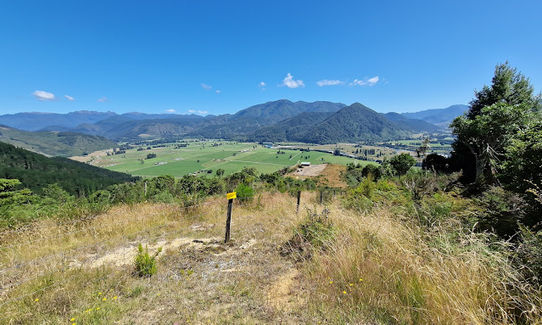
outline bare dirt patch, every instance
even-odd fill
[[[112,151],[112,149],[105,149],[107,150],[102,150],[93,152],[85,156],[75,156],[69,157],[70,159],[81,162],[85,162],[85,163],[93,160],[97,158],[107,156],[108,151],[110,154]]]
[[[329,186],[334,187],[346,187],[347,185],[342,178],[341,175],[346,169],[346,166],[342,165],[332,164],[328,164],[321,174],[322,178],[323,178],[327,179],[328,183]]]
[[[295,171],[290,173],[289,175],[298,178],[303,179],[311,177],[319,177],[325,185],[333,187],[346,187],[347,185],[341,177],[341,173],[346,170],[346,166],[334,164],[319,164],[296,169]]]
[[[126,247],[122,247],[97,258],[93,255],[87,257],[92,261],[86,263],[89,267],[94,268],[100,267],[104,265],[111,265],[119,267],[131,264],[134,260],[137,253],[137,244],[133,244]],[[152,245],[142,244],[143,246],[148,248],[150,253],[156,252],[159,248],[163,248],[161,252],[157,257],[159,258],[165,254],[166,252],[176,250],[183,246],[192,246],[200,248],[207,245],[220,242],[218,238],[205,238],[199,239],[184,237],[180,238],[177,238],[169,242],[165,241],[159,241]],[[76,262],[71,265],[80,265],[80,263]]]
[[[300,274],[298,270],[294,268],[287,271],[276,280],[270,287],[267,297],[270,305],[278,311],[288,312],[294,310],[303,303],[303,300],[296,292],[299,286],[298,281]]]
[[[319,165],[314,165],[302,167],[298,167],[297,170],[292,173],[293,176],[299,176],[314,177],[319,175],[326,169],[327,165],[328,164],[317,164]]]

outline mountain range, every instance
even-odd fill
[[[186,137],[218,138],[245,141],[296,141],[312,143],[354,142],[368,140],[383,140],[405,138],[417,133],[434,133],[443,132],[455,117],[462,114],[469,108],[465,105],[455,105],[442,109],[435,109],[411,113],[379,113],[359,103],[348,105],[324,101],[310,102],[299,101],[295,102],[283,99],[255,105],[231,114],[201,116],[197,115],[129,113],[121,114],[106,112],[81,111],[64,114],[48,113],[24,113],[0,115],[0,123],[9,127],[27,131],[54,132],[61,135],[67,132],[106,138],[113,141],[130,141],[161,138],[172,139]]]
[[[443,109],[430,109],[417,112],[413,113],[403,113],[402,115],[407,118],[412,119],[416,119],[423,120],[429,123],[442,127],[447,128],[452,121],[457,117],[465,113],[469,109],[469,105],[463,105],[453,105]]]

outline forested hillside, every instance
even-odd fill
[[[8,127],[0,126],[0,142],[7,143],[35,152],[50,156],[78,156],[100,150],[112,148],[116,146],[115,142],[100,136],[88,135],[70,132],[37,131],[33,132],[20,130]]]
[[[135,178],[126,174],[115,172],[81,163],[65,158],[59,157],[49,158],[39,154],[4,143],[0,142],[0,178],[15,179],[19,179],[23,186],[38,192],[45,187],[55,183],[61,186],[68,193],[81,195],[91,193],[97,190],[105,188],[111,185],[131,181]]]
[[[314,143],[325,143],[354,142],[366,140],[398,139],[396,138],[408,137],[411,131],[396,124],[388,120],[382,115],[359,103],[355,103],[342,109],[322,122],[310,128],[300,137],[299,141]]]

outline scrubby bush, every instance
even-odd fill
[[[350,187],[354,187],[358,186],[361,181],[365,178],[370,176],[374,180],[378,180],[382,176],[382,172],[381,167],[373,164],[369,164],[364,167],[360,165],[349,163],[346,170],[342,176],[343,178]]]
[[[448,158],[445,157],[435,153],[433,153],[426,156],[422,163],[422,169],[427,170],[433,171],[439,173],[445,173],[449,172],[451,168],[450,169]]]
[[[237,200],[241,203],[247,203],[252,201],[254,197],[254,190],[252,186],[242,183],[237,186],[235,191],[237,192]]]
[[[374,180],[376,181],[379,180],[382,174],[380,167],[372,164],[367,164],[362,170],[362,176],[365,177],[370,177]]]
[[[335,235],[336,230],[328,216],[329,211],[325,208],[320,214],[315,211],[308,210],[306,218],[295,228],[293,237],[289,240],[281,247],[282,255],[294,255],[293,257],[298,260],[308,259],[312,256],[315,249],[325,250],[333,240]]]
[[[162,248],[159,248],[155,254],[151,256],[148,252],[148,247],[143,248],[142,244],[139,244],[138,248],[138,252],[135,259],[135,274],[141,277],[150,277],[156,273],[157,271],[156,259],[158,255],[161,252]]]
[[[474,199],[481,209],[476,216],[478,220],[478,229],[480,230],[493,232],[502,237],[509,238],[515,234],[519,229],[518,224],[522,223],[526,215],[527,207],[526,203],[520,195],[514,193],[495,186],[489,189]]]
[[[306,219],[298,226],[297,230],[302,239],[306,242],[310,243],[314,247],[321,248],[325,248],[326,245],[332,241],[334,233],[334,228],[332,223],[328,216],[326,211],[324,211],[320,214],[310,211],[308,211]]]
[[[542,285],[542,231],[538,231],[536,232],[522,226],[520,229],[520,238],[521,238],[517,252],[516,267],[521,270],[527,279],[530,279],[530,281],[539,285]]]
[[[389,164],[391,167],[393,174],[396,175],[400,176],[406,174],[410,169],[410,168],[416,164],[416,161],[410,154],[406,153],[402,153],[402,154],[394,156],[389,160]]]

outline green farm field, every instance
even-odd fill
[[[116,171],[128,173],[136,176],[151,177],[163,175],[171,175],[177,177],[205,170],[212,170],[213,175],[219,169],[223,169],[226,175],[239,171],[245,167],[252,167],[263,173],[269,173],[295,165],[302,161],[308,161],[314,164],[328,163],[345,165],[349,163],[367,164],[367,162],[321,152],[280,149],[281,154],[277,153],[278,149],[266,148],[255,143],[220,142],[209,141],[205,142],[191,142],[187,147],[179,148],[174,144],[168,144],[164,147],[158,147],[139,151],[135,148],[128,150],[123,154],[95,156],[88,162],[93,165]],[[152,153],[156,154],[156,158],[146,159],[147,155]]]

